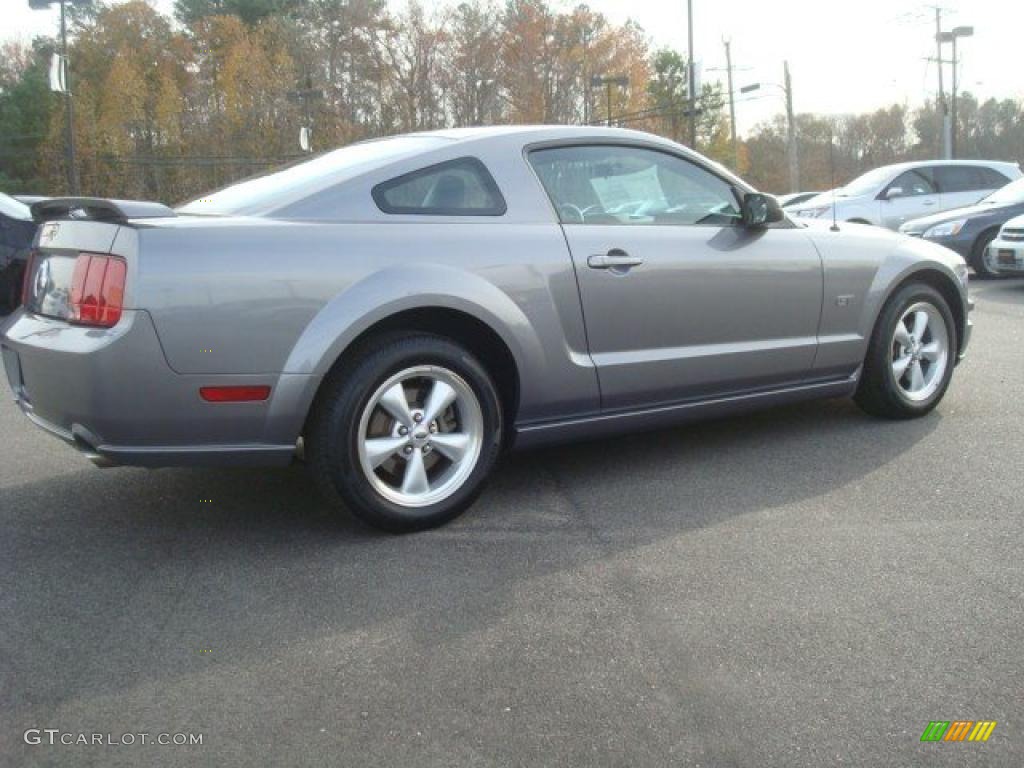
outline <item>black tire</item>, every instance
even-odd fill
[[[969,262],[978,277],[984,279],[998,279],[1003,278],[1007,275],[992,270],[986,263],[985,254],[989,245],[996,237],[998,230],[993,229],[982,233],[976,240],[972,247]]]
[[[307,424],[305,439],[307,461],[318,487],[327,499],[334,502],[341,501],[357,517],[371,526],[395,533],[427,529],[446,523],[465,511],[477,498],[500,453],[502,442],[502,412],[496,388],[486,369],[465,348],[446,338],[426,333],[396,332],[375,337],[325,380]],[[468,476],[450,495],[428,506],[411,507],[399,504],[381,494],[364,472],[359,456],[360,420],[373,395],[390,377],[406,369],[422,365],[439,366],[456,375],[469,387],[479,406],[482,426],[482,442],[476,462]]]
[[[943,397],[951,379],[958,347],[956,328],[950,308],[941,294],[929,285],[918,283],[909,283],[901,288],[889,299],[879,316],[871,337],[862,373],[854,399],[862,409],[872,415],[893,419],[907,419],[920,417],[931,411]],[[897,326],[906,311],[917,303],[927,303],[936,309],[944,324],[948,346],[945,367],[934,393],[921,400],[911,400],[897,381],[893,369],[893,341]]]

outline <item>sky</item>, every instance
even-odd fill
[[[765,84],[758,92],[737,97],[737,124],[741,133],[784,109],[782,90],[783,60],[788,60],[792,77],[795,110],[832,114],[867,111],[899,102],[913,107],[936,94],[937,78],[934,40],[935,22],[934,5],[910,0],[694,0],[695,57],[703,63],[705,81],[724,79],[725,58],[722,38],[731,39],[735,88],[757,82]],[[941,4],[944,30],[960,25],[974,26],[974,37],[959,42],[961,87],[981,97],[1024,98],[1024,84],[1021,31],[1024,27],[1024,3],[1019,0],[930,0]],[[588,5],[619,24],[631,18],[646,30],[653,47],[668,46],[685,51],[687,42],[686,0],[587,0]],[[5,24],[0,37],[29,39],[36,34],[55,34],[59,24],[57,11],[30,11],[27,0],[2,0]],[[159,9],[169,14],[174,0],[148,0]],[[945,89],[949,91],[951,67],[945,66]],[[567,9],[576,2],[552,3]],[[432,0],[422,0],[428,8]]]

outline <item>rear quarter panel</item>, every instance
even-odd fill
[[[139,305],[151,313],[169,365],[179,373],[297,374],[322,377],[349,343],[375,322],[404,309],[438,306],[464,311],[487,323],[505,340],[520,366],[520,419],[531,420],[597,408],[596,378],[588,357],[574,273],[560,229],[556,224],[491,221],[293,222],[262,220],[139,230]]]

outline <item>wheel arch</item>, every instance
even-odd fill
[[[962,352],[965,336],[967,310],[954,277],[950,276],[940,269],[929,265],[924,265],[908,273],[892,283],[875,310],[871,330],[875,327],[883,310],[893,296],[906,285],[916,282],[925,284],[937,290],[945,299],[953,317],[957,342],[957,350]]]
[[[350,342],[335,359],[317,389],[317,395],[322,390],[324,381],[338,370],[342,370],[353,359],[384,335],[403,332],[429,333],[446,338],[463,346],[479,360],[491,376],[498,391],[505,425],[514,423],[519,403],[521,383],[519,368],[512,352],[500,334],[484,321],[465,311],[442,306],[421,306],[396,312],[372,324]],[[506,441],[512,433],[506,426],[505,435]],[[309,410],[315,402],[315,396]]]
[[[287,431],[286,440],[300,436],[324,379],[378,334],[399,330],[430,332],[449,338],[467,347],[485,365],[498,388],[507,425],[512,426],[532,380],[538,380],[545,367],[545,353],[535,330],[519,306],[504,292],[476,274],[438,265],[420,265],[397,270],[382,270],[358,281],[326,304],[295,343],[283,375],[303,378],[302,394],[297,393],[281,405],[281,422],[274,425]]]

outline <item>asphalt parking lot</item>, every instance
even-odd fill
[[[271,471],[93,469],[85,459],[33,428],[5,396],[0,412],[0,766],[510,765],[791,766],[1020,766],[1024,761],[1024,535],[1024,281],[977,282],[974,343],[939,411],[917,422],[891,423],[868,418],[846,401],[826,401],[680,429],[512,456],[472,512],[442,530],[398,538],[375,533],[323,507],[300,467]],[[31,727],[77,734],[202,733],[202,746],[26,745],[22,734]],[[919,742],[930,720],[997,720],[987,744]]]

